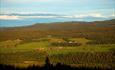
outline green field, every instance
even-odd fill
[[[93,45],[84,45],[84,44],[80,46],[70,47],[72,46],[63,46],[65,47],[61,46],[52,46],[51,47],[50,42],[46,41],[43,41],[39,42],[31,42],[17,45],[16,47],[7,47],[1,46],[0,49],[0,53],[11,53],[22,52],[35,51],[42,52],[46,52],[50,55],[55,54],[62,54],[72,52],[109,52],[113,50],[111,49],[115,49],[115,44],[107,44]],[[78,38],[78,41],[79,39],[81,43],[86,43],[84,39],[80,38],[82,39]],[[58,52],[59,51],[61,52]]]
[[[75,65],[76,64],[76,65],[82,64],[83,65],[83,64],[95,64],[95,66],[97,65],[98,66],[99,65],[99,66],[102,65],[102,66],[104,65],[105,66],[107,65],[107,66],[110,66],[114,64],[112,62],[108,60],[108,62],[107,63],[103,63],[103,62],[99,61],[98,60],[104,60],[108,58],[108,56],[110,56],[110,60],[113,60],[113,56],[110,55],[113,55],[113,53],[110,53],[114,51],[115,48],[115,44],[103,44],[103,45],[81,45],[81,46],[74,46],[74,47],[71,47],[71,46],[51,46],[49,41],[41,41],[41,42],[29,42],[29,43],[23,43],[23,44],[20,44],[15,47],[3,47],[2,46],[0,47],[0,55],[1,55],[0,60],[2,60],[2,61],[0,61],[0,63],[2,63],[2,64],[10,64],[10,65],[16,65],[16,66],[28,66],[28,65],[37,64],[37,65],[41,65],[44,64],[44,61],[47,54],[49,56],[52,63],[54,63],[54,64],[58,62],[63,62],[64,64],[72,64],[72,65],[74,64]],[[83,62],[83,60],[79,60],[79,62],[77,60],[72,61],[72,59],[76,58],[76,56],[79,56],[80,57],[82,56],[84,59],[85,57],[88,58],[86,59],[86,62],[84,61],[84,63],[82,63]],[[94,59],[97,60],[97,63],[96,62],[95,63],[92,63],[92,61],[90,62],[91,61],[87,62],[88,59],[94,60]],[[85,40],[83,39],[84,41],[81,40],[81,42],[83,42],[84,44]],[[68,58],[69,56],[73,58]],[[68,59],[71,59],[71,61],[68,60]],[[65,63],[64,60],[67,60]],[[104,58],[106,56],[107,58]],[[94,58],[91,58],[91,57],[94,57]],[[68,59],[65,59],[65,58],[68,58]],[[109,64],[108,62],[110,62]],[[77,38],[80,39],[80,38]],[[103,54],[101,55],[101,54]],[[87,56],[87,55],[89,55]],[[89,56],[91,56],[89,57]],[[84,55],[84,56],[83,56]],[[103,56],[104,55],[104,56]],[[7,59],[6,59],[7,58]]]

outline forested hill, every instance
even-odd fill
[[[39,24],[39,23],[29,26],[18,27],[14,27],[0,28],[0,41],[10,40],[19,39],[23,40],[24,41],[31,41],[33,39],[38,39],[42,37],[48,37],[49,35],[53,37],[82,37],[92,40],[96,40],[97,42],[97,40],[101,41],[101,40],[105,42],[103,43],[115,43],[115,34],[114,36],[115,32],[115,19],[111,20],[103,21],[87,22],[64,22],[50,23],[42,24],[44,23]]]
[[[30,29],[43,30],[50,30],[55,29],[56,30],[61,29],[62,30],[71,29],[72,30],[80,28],[81,30],[85,25],[85,27],[90,26],[96,26],[96,27],[100,26],[104,27],[105,26],[109,26],[113,25],[114,27],[115,23],[115,19],[111,19],[113,20],[100,21],[88,22],[75,22],[77,21],[73,22],[75,21],[67,22],[62,22],[48,23],[37,23],[33,25],[26,26],[12,27],[0,27],[0,29],[5,29],[5,30],[9,29],[7,30],[12,29]],[[80,27],[79,28],[79,26],[80,26]]]

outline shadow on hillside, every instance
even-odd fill
[[[95,68],[97,67],[94,68],[82,67],[71,67],[71,66],[59,63],[58,63],[55,65],[51,64],[49,59],[50,58],[46,57],[45,64],[44,66],[35,66],[35,65],[27,67],[28,68],[21,68],[9,65],[6,65],[0,64],[0,70],[112,70],[110,69]]]

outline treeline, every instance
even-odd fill
[[[82,43],[72,42],[54,42],[50,44],[52,45],[50,46],[73,46],[74,47],[82,45],[80,44]]]
[[[4,65],[0,64],[0,70],[113,70],[110,68],[101,68],[97,67],[93,68],[83,67],[74,67],[72,66],[59,63],[58,62],[55,66],[51,64],[52,65],[45,65],[41,67],[42,66],[35,66],[37,65],[30,66],[26,68],[21,68],[9,65]]]
[[[111,70],[115,68],[109,68],[99,67],[95,67],[94,65],[94,67],[80,66],[78,67],[64,64],[60,63],[59,62],[55,64],[55,65],[51,63],[48,57],[46,57],[45,64],[42,66],[32,65],[34,66],[29,66],[26,68],[22,68],[9,65],[6,65],[0,64],[0,70]]]

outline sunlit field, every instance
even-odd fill
[[[77,66],[83,66],[87,65],[87,66],[91,67],[92,65],[102,67],[100,66],[105,67],[109,67],[114,66],[113,61],[113,53],[115,49],[115,44],[111,44],[95,45],[89,45],[83,44],[89,41],[88,40],[83,38],[73,39],[71,40],[77,40],[78,42],[78,39],[80,43],[84,43],[80,46],[53,46],[51,45],[52,41],[53,40],[53,41],[56,40],[54,41],[58,40],[62,40],[60,39],[58,39],[54,38],[55,39],[51,38],[50,40],[50,37],[48,41],[43,41],[41,38],[39,42],[32,42],[20,44],[16,46],[10,46],[11,43],[9,43],[9,46],[5,47],[6,43],[0,42],[1,43],[0,50],[0,56],[1,54],[0,60],[3,60],[1,61],[0,62],[0,63],[5,64],[13,65],[18,66],[25,67],[26,65],[26,67],[30,65],[36,64],[37,65],[43,65],[45,63],[44,61],[47,55],[49,56],[51,63],[55,64],[59,62],[66,64]],[[14,42],[13,40],[12,42]]]

